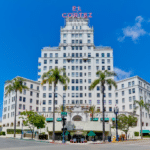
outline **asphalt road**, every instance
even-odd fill
[[[71,150],[109,150],[107,149],[116,150],[150,150],[150,140],[136,141],[130,142],[132,141],[120,143],[95,144],[82,145],[80,144],[71,144],[73,145],[67,144],[54,144],[42,142],[40,142],[29,140],[28,141],[24,140],[15,139],[7,138],[1,138],[0,136],[0,149],[5,150],[50,150]]]

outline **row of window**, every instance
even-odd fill
[[[72,45],[72,50],[82,50],[82,46],[78,46],[80,47],[76,46],[75,47],[73,46]],[[74,56],[78,57],[82,57],[82,53],[78,54],[80,53],[72,53],[72,57],[76,57]],[[101,53],[101,57],[105,57],[105,53]],[[53,53],[50,53],[50,58],[54,57],[53,56]],[[46,58],[47,57],[47,53],[44,53],[44,57]],[[58,58],[58,53],[55,53],[55,57]],[[66,57],[66,53],[63,53],[63,57]],[[88,53],[88,57],[91,57],[91,53]],[[96,53],[96,57],[99,57],[99,53]],[[107,57],[110,57],[110,53],[107,53]],[[47,60],[44,60],[44,64],[47,64]],[[64,47],[64,50],[66,50],[66,47]],[[86,53],[84,53],[84,56],[86,56]],[[70,56],[70,53],[67,55]],[[32,87],[33,89],[33,85],[31,85]],[[87,48],[89,49],[92,47]],[[104,61],[104,60],[103,59],[103,61]]]
[[[74,50],[82,50],[84,48],[81,46],[72,46],[71,49]],[[91,46],[87,46],[87,49],[90,50],[91,50]],[[63,50],[66,50],[67,47],[65,46],[63,46]]]
[[[67,61],[72,63],[72,64],[76,63],[76,64],[80,63],[78,64],[82,64],[82,62],[88,62],[90,64],[91,63],[91,59],[89,59],[86,61],[87,60],[77,59],[73,59],[69,60],[63,59],[63,61],[64,65]],[[81,54],[82,56],[82,53],[75,53],[77,54],[74,53],[73,52],[71,57],[77,57],[81,56],[82,58]],[[58,64],[58,60],[53,60],[52,59],[48,61],[50,62],[48,63],[52,64],[53,62],[54,61],[55,64]],[[96,64],[99,64],[99,60],[97,58],[96,60]],[[102,64],[105,64],[105,60],[103,58],[102,60]],[[107,59],[107,63],[110,64],[110,59]],[[44,64],[47,64],[47,60],[44,60]],[[65,57],[67,57],[65,52],[63,55]],[[88,56],[89,57],[91,57],[89,53]]]
[[[128,94],[134,94],[135,92],[135,88],[130,89],[128,90]],[[125,97],[125,91],[121,91],[123,97],[124,95]],[[118,97],[118,92],[117,93],[116,91],[115,96]]]
[[[71,34],[71,35],[72,38],[77,37],[75,38],[81,37],[82,37],[82,36],[81,32],[80,34]],[[91,34],[89,33],[87,33],[87,37],[90,38],[91,36]],[[63,38],[66,38],[67,36],[67,34],[63,34]],[[80,25],[80,27],[81,27],[81,26]]]

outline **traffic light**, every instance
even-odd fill
[[[67,130],[67,128],[63,128],[62,127],[62,132],[63,130],[64,129],[64,132],[68,131]]]

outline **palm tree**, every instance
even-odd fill
[[[144,107],[146,111],[149,112],[150,104],[148,103],[144,103],[143,99],[142,99],[139,101],[135,100],[134,103],[134,104],[138,104],[140,106],[135,107],[134,110],[137,110],[135,109],[140,108],[140,120],[141,134],[141,139],[143,139],[142,126],[142,110]]]
[[[100,84],[102,96],[102,100],[103,116],[103,142],[105,142],[105,124],[104,115],[105,111],[104,108],[105,110],[104,105],[104,89],[105,91],[104,87],[105,83],[110,86],[113,85],[116,89],[117,85],[116,82],[112,79],[109,77],[116,76],[116,73],[115,72],[111,72],[106,70],[103,72],[101,71],[97,71],[96,74],[98,77],[98,79],[96,79],[91,83],[90,90],[92,90],[99,84]]]
[[[100,113],[100,111],[99,110],[95,110],[95,106],[93,105],[94,106],[90,106],[89,111],[85,111],[85,113],[91,113],[92,115],[92,120],[90,121],[93,121],[94,115],[96,113]]]
[[[10,94],[11,92],[15,91],[16,95],[15,102],[15,110],[14,125],[14,137],[16,137],[16,116],[17,102],[17,92],[20,91],[20,94],[24,88],[24,90],[27,89],[28,91],[29,88],[21,83],[25,82],[23,81],[27,81],[21,77],[17,77],[11,80],[8,80],[4,83],[8,84],[5,89],[6,93],[6,95]]]
[[[63,85],[64,85],[66,91],[67,87],[67,85],[70,81],[70,80],[66,75],[65,69],[61,69],[55,68],[56,69],[52,69],[48,71],[49,72],[43,74],[42,79],[42,83],[41,83],[42,85],[48,83],[48,84],[52,84],[53,83],[54,88],[53,95],[54,93],[53,100],[53,141],[55,141],[55,96],[56,86],[58,83],[58,82]]]

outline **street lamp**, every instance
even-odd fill
[[[119,108],[118,107],[114,107],[114,112],[116,116],[116,141],[120,141],[118,139],[118,128],[117,119],[117,115],[119,112]]]

